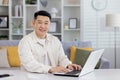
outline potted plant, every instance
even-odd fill
[[[21,20],[20,23],[17,25],[13,23],[12,23],[14,30],[13,28],[13,33],[15,33],[19,34],[23,32],[21,31],[23,24]]]
[[[25,2],[26,4],[30,4],[30,0],[26,0]]]
[[[37,1],[35,0],[26,0],[26,4],[36,4]]]

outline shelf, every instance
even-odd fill
[[[21,39],[26,35],[32,32],[34,29],[35,28],[31,27],[31,20],[32,20],[34,16],[34,12],[38,11],[39,10],[45,10],[51,13],[52,8],[56,8],[58,12],[56,15],[56,17],[52,17],[51,23],[53,21],[57,22],[58,23],[52,26],[55,26],[56,30],[56,32],[47,32],[53,35],[58,37],[61,41],[72,41],[73,39],[74,38],[70,36],[74,36],[79,38],[80,37],[80,32],[81,10],[80,12],[81,5],[80,0],[75,0],[75,3],[70,3],[69,1],[71,0],[48,0],[49,5],[48,3],[46,6],[42,4],[42,3],[38,1],[40,0],[36,0],[36,4],[26,4],[26,1],[24,0],[9,0],[9,1],[8,5],[0,5],[1,9],[2,8],[4,9],[0,11],[4,14],[5,13],[7,13],[5,14],[9,16],[9,28],[0,28],[0,34],[5,35],[3,34],[8,35],[8,37],[10,40]],[[77,26],[76,28],[78,29],[64,29],[65,24],[66,25],[69,26],[69,18],[77,18]],[[17,32],[15,31],[17,26],[19,26],[20,23],[22,23],[21,27],[21,31],[19,32]],[[15,8],[16,5],[21,5],[22,7]],[[15,15],[15,12],[19,14],[20,15]],[[21,10],[16,10],[16,9],[20,9]],[[21,16],[20,14],[21,12]],[[81,39],[77,39],[79,40]],[[76,15],[73,15],[74,14]]]
[[[0,3],[0,7],[8,7],[8,3],[7,5],[1,4]]]
[[[31,28],[27,28],[28,29],[25,29],[29,31],[30,29],[30,31],[35,29]]]
[[[56,17],[52,17],[52,19],[60,19],[62,18],[58,16]]]
[[[50,34],[57,35],[61,35],[61,33],[55,33],[49,32]]]
[[[32,5],[28,4],[26,4],[26,7],[37,7],[37,4]]]
[[[18,33],[20,34],[14,33],[12,33],[12,35],[17,36],[22,36],[24,34],[22,33]]]
[[[22,20],[23,17],[24,16],[20,17],[22,16],[13,16],[10,18],[19,19],[21,18]]]
[[[80,31],[79,27],[78,29],[64,29],[64,31]]]
[[[80,7],[80,5],[64,5],[64,7]]]
[[[5,31],[10,29],[8,28],[0,28],[0,30],[4,31],[5,29]]]

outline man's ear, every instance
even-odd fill
[[[31,26],[34,27],[35,23],[35,20],[32,20],[31,22]]]

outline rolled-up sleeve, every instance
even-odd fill
[[[60,65],[64,67],[66,67],[70,64],[72,64],[72,63],[65,54],[61,43],[60,41],[58,46],[59,48],[58,47],[59,57],[59,65]]]

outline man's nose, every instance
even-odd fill
[[[40,27],[44,27],[45,25],[43,22]]]

